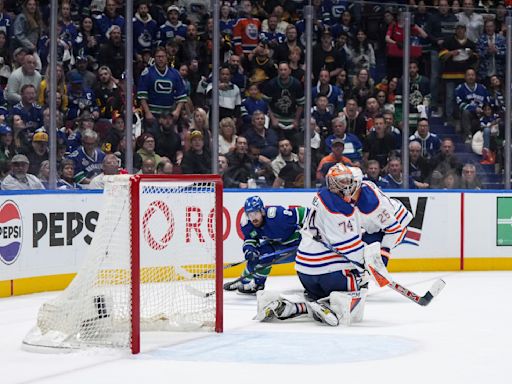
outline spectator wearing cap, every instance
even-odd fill
[[[175,164],[180,164],[183,158],[182,141],[180,136],[177,132],[177,125],[171,112],[167,111],[160,115],[158,120],[159,128],[155,135],[156,146],[155,151],[162,156],[170,159]]]
[[[68,72],[67,76],[68,82],[75,73],[81,74],[83,85],[86,88],[94,88],[97,82],[97,78],[96,74],[88,70],[88,58],[85,56],[77,56],[75,59],[75,67]]]
[[[69,105],[67,116],[67,120],[71,120],[75,119],[88,112],[96,120],[99,116],[99,108],[96,102],[96,98],[94,92],[91,88],[85,87],[83,83],[83,78],[81,74],[77,72],[75,72],[69,75],[68,99]]]
[[[18,153],[14,139],[12,128],[5,124],[0,124],[0,162],[4,162],[9,160]]]
[[[211,173],[211,156],[209,151],[205,147],[203,135],[200,131],[192,131],[190,134],[190,149],[185,152],[181,164],[182,173],[187,174],[206,174]]]
[[[159,29],[157,35],[157,40],[159,45],[162,46],[168,42],[171,39],[179,44],[181,42],[185,40],[187,31],[187,26],[179,20],[180,14],[180,7],[176,5],[172,5],[167,8],[167,20]]]
[[[29,168],[29,160],[24,154],[16,154],[11,161],[11,171],[4,179],[1,184],[1,190],[25,190],[44,189],[44,186],[37,177],[27,172]]]
[[[346,120],[344,116],[341,117],[337,117],[332,120],[332,124],[333,134],[327,137],[325,141],[325,145],[329,153],[332,150],[331,145],[334,139],[339,138],[344,142],[344,148],[343,155],[349,158],[353,163],[362,161],[362,152],[363,146],[361,142],[357,136],[351,133],[346,133],[347,124]]]
[[[316,180],[321,183],[324,183],[325,177],[327,172],[331,166],[337,163],[342,163],[346,165],[352,166],[353,165],[349,158],[343,155],[344,149],[344,141],[340,138],[335,138],[331,143],[331,153],[323,157],[320,161],[317,167],[316,174]]]
[[[100,173],[103,160],[105,156],[104,152],[102,152],[98,146],[98,134],[94,131],[90,129],[86,129],[81,136],[82,145],[67,157],[74,161],[75,167],[75,174],[74,176],[75,182],[82,184],[89,184],[93,177]]]
[[[137,4],[137,10],[133,19],[133,46],[136,54],[141,55],[146,48],[151,50],[156,43],[157,38],[158,26],[156,22],[149,13],[149,0],[139,0]]]
[[[332,34],[329,29],[324,29],[320,40],[321,44],[317,44],[313,49],[313,75],[315,79],[319,78],[320,69],[324,68],[329,71],[331,82],[334,82],[338,74],[345,66],[345,56],[338,50],[334,48]]]
[[[134,167],[141,170],[144,163],[147,159],[151,159],[154,163],[154,168],[161,160],[161,156],[155,152],[156,143],[153,134],[146,132],[141,135],[136,141],[136,146],[137,150],[134,159]]]
[[[56,63],[57,83],[57,89],[61,97],[61,106],[60,111],[65,112],[68,106],[67,89],[66,80],[64,74],[64,69],[61,63]],[[50,66],[48,66],[45,73],[45,78],[41,82],[37,99],[38,104],[43,107],[49,105],[49,94],[50,70]]]
[[[155,52],[155,64],[147,68],[142,72],[137,89],[137,95],[144,113],[144,123],[146,130],[155,131],[157,127],[157,119],[160,114],[170,109],[173,110],[174,120],[178,120],[183,106],[187,101],[187,96],[185,87],[179,73],[176,69],[167,67],[167,53],[164,47],[158,47]]]
[[[95,26],[99,33],[103,42],[109,40],[109,34],[114,26],[119,27],[119,32],[121,33],[125,26],[125,18],[117,13],[117,5],[115,0],[106,0],[104,11],[102,14],[95,15],[94,19],[95,23]]]
[[[21,89],[24,85],[29,84],[33,85],[36,90],[38,90],[42,79],[40,73],[36,69],[36,60],[34,56],[28,53],[24,58],[22,66],[13,71],[8,80],[5,92],[5,97],[7,102],[12,105],[18,103],[21,99]]]
[[[30,164],[28,171],[30,174],[37,175],[39,171],[42,162],[49,159],[48,140],[48,133],[40,131],[34,134],[32,138],[32,142],[30,146],[25,147],[22,151],[23,154],[26,155],[29,160]]]
[[[33,52],[35,52],[37,48],[37,44],[41,33],[42,27],[44,24],[38,4],[36,0],[24,0],[22,6],[22,11],[16,17],[13,24],[13,40],[15,47],[23,47]]]
[[[123,42],[121,28],[114,24],[107,32],[108,39],[105,43],[101,44],[98,56],[98,65],[105,65],[111,68],[113,74],[116,79],[121,79],[125,66],[125,45]]]
[[[98,70],[98,80],[94,89],[96,100],[99,110],[99,118],[108,119],[113,119],[115,112],[123,112],[123,101],[121,89],[113,77],[110,68],[106,66],[101,66]]]

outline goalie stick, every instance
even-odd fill
[[[364,255],[366,266],[374,277],[380,287],[387,286],[412,301],[422,306],[427,306],[441,291],[445,287],[446,283],[441,279],[436,280],[430,289],[426,292],[424,296],[420,296],[392,279],[389,273],[383,263],[380,254],[380,242],[376,242],[365,246]],[[319,242],[331,251],[339,255],[359,269],[364,269],[363,265],[350,259],[331,245],[330,243],[322,241],[321,238],[313,236],[307,231],[303,231],[303,235],[305,234],[310,237]]]
[[[380,254],[380,243],[376,242],[366,246],[365,249],[364,256],[367,267],[374,278],[380,287],[387,286],[412,301],[422,306],[427,306],[441,291],[445,287],[446,283],[441,279],[436,280],[428,291],[422,296],[420,296],[402,285],[393,280],[383,263]]]

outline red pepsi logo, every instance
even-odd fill
[[[17,205],[13,201],[9,200],[4,202],[0,208],[0,260],[7,265],[13,264],[18,257],[21,250],[22,240],[22,219],[20,211]]]

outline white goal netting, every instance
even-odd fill
[[[102,346],[118,348],[129,348],[133,338],[131,322],[135,310],[140,315],[140,329],[154,331],[177,330],[214,329],[216,318],[215,272],[216,258],[215,238],[216,218],[215,212],[216,204],[215,183],[172,180],[141,179],[138,192],[139,217],[135,226],[131,227],[133,201],[130,192],[130,176],[114,176],[106,186],[104,193],[104,207],[100,213],[93,239],[82,267],[73,281],[60,295],[40,308],[36,326],[24,339],[24,345],[59,348],[80,348],[86,346]],[[135,271],[139,270],[140,312],[137,302],[132,300],[132,267],[131,254],[137,251],[140,255],[140,268],[135,267]]]

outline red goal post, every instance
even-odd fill
[[[215,196],[215,222],[214,227],[215,255],[215,299],[216,303],[215,308],[215,332],[223,332],[223,217],[223,187],[221,175],[201,175],[189,174],[187,175],[134,175],[131,180],[130,191],[132,203],[131,211],[132,255],[131,261],[132,279],[132,305],[140,309],[140,253],[141,237],[140,228],[142,207],[140,203],[141,187],[145,182],[164,182],[211,183],[215,186],[214,190]],[[140,350],[140,310],[134,310],[132,317],[132,353],[137,354]]]

